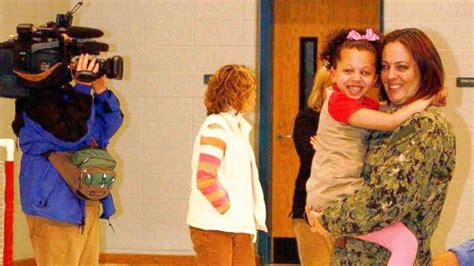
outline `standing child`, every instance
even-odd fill
[[[365,32],[346,29],[342,29],[333,33],[328,39],[328,44],[321,54],[321,58],[330,62],[331,76],[333,80],[332,91],[328,95],[323,105],[320,117],[316,147],[317,155],[313,159],[311,175],[306,185],[308,194],[307,201],[308,206],[318,209],[326,207],[351,195],[362,186],[363,180],[360,176],[365,157],[370,130],[379,130],[392,131],[413,114],[422,111],[431,103],[431,99],[420,99],[391,114],[378,111],[380,103],[365,96],[368,91],[376,86],[377,78],[377,72],[381,46],[380,37],[369,28]],[[417,252],[417,238],[401,221],[383,229],[358,238],[379,244],[388,249],[392,253],[388,265],[413,265]],[[335,245],[343,245],[343,239],[336,239]],[[315,216],[315,212],[309,212],[311,221]]]
[[[255,106],[256,96],[256,83],[255,76],[247,67],[239,65],[227,65],[220,68],[212,77],[209,82],[204,101],[208,116],[201,127],[195,140],[192,161],[192,185],[187,222],[190,227],[190,233],[196,255],[196,261],[198,265],[255,265],[255,256],[252,242],[257,230],[267,231],[265,223],[266,213],[262,190],[259,180],[254,153],[249,140],[251,125],[243,118],[242,113],[252,110]]]

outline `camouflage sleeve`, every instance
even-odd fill
[[[370,183],[365,183],[363,187],[347,198],[324,210],[323,214],[319,219],[322,225],[336,237],[344,235],[349,236],[362,235],[382,228],[392,223],[400,220],[412,209],[417,207],[418,198],[423,197],[421,189],[429,180],[433,165],[443,148],[443,131],[436,127],[434,122],[430,119],[417,115],[410,120],[405,122],[398,130],[394,131],[386,146],[379,150],[380,154],[368,152],[368,162],[372,158],[377,162],[369,168]]]

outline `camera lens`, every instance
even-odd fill
[[[99,64],[99,73],[101,74],[105,74],[107,78],[111,79],[122,80],[123,76],[123,58],[117,55],[112,57],[105,60],[98,60]]]

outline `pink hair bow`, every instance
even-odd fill
[[[372,29],[366,29],[366,34],[364,35],[359,34],[356,30],[351,30],[348,35],[347,38],[349,40],[353,40],[360,41],[358,40],[376,41],[380,39],[380,37],[376,34],[374,33]]]

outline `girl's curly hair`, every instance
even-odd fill
[[[320,57],[322,61],[328,61],[328,68],[336,68],[338,62],[341,58],[341,53],[343,49],[352,49],[354,48],[361,51],[368,51],[374,54],[376,58],[377,66],[376,68],[378,72],[380,69],[380,62],[383,38],[383,37],[379,32],[374,30],[374,33],[378,35],[380,39],[375,41],[361,40],[355,40],[347,39],[348,34],[353,30],[357,31],[358,33],[362,35],[366,34],[366,30],[345,28],[341,28],[329,34],[326,39],[326,44],[323,48],[322,52],[320,53]]]
[[[210,79],[205,95],[204,103],[207,109],[207,115],[216,114],[221,112],[225,112],[232,108],[239,112],[246,111],[245,109],[248,105],[252,93],[255,93],[256,87],[256,79],[254,74],[247,66],[233,64],[231,65],[226,65],[217,70],[217,71]]]

